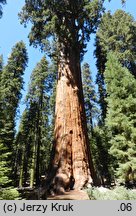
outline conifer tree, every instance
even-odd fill
[[[6,157],[6,164],[7,168],[10,167],[10,172],[8,172],[8,178],[14,177],[13,176],[13,171],[11,167],[13,168],[14,164],[14,149],[15,123],[18,105],[19,102],[21,97],[21,91],[23,87],[23,77],[24,71],[26,67],[27,61],[27,54],[25,46],[23,42],[22,41],[18,43],[13,47],[12,52],[9,58],[8,59],[7,65],[2,68],[1,80],[0,85],[0,101],[1,105],[0,110],[1,110],[0,121],[0,141],[3,146],[8,157]],[[12,183],[13,185],[13,180]]]
[[[1,78],[1,74],[3,66],[3,57],[4,56],[0,55],[0,76]],[[1,79],[0,78],[0,80],[1,80]]]
[[[0,136],[0,199],[2,199],[2,189],[1,189],[2,187],[6,187],[6,186],[10,181],[8,177],[8,174],[10,170],[7,165],[7,160],[9,153],[7,152],[7,148],[3,145],[1,137]],[[3,125],[2,124],[2,117],[3,119],[2,110],[2,95],[0,90],[0,130],[0,132]],[[0,59],[0,88],[1,90],[1,81],[3,66],[3,57],[1,54]]]
[[[6,4],[6,0],[0,0],[0,19],[2,15],[2,5]]]
[[[70,182],[74,177],[75,183],[75,188],[82,188],[85,184],[90,183],[95,177],[89,149],[89,142],[87,132],[87,125],[85,115],[81,74],[81,68],[80,61],[85,52],[85,49],[90,38],[90,34],[94,33],[99,23],[100,18],[103,11],[103,4],[104,0],[92,0],[70,1],[72,0],[54,1],[48,0],[48,1],[26,0],[23,8],[20,14],[21,22],[26,25],[29,20],[32,24],[32,27],[29,36],[30,43],[35,46],[40,45],[43,50],[48,47],[49,43],[48,37],[52,36],[52,39],[57,38],[58,44],[59,61],[58,64],[58,76],[56,100],[55,122],[54,141],[54,145],[52,157],[50,174],[49,178],[49,182],[55,181],[56,191],[60,192],[64,191],[66,187],[70,188]]]
[[[5,151],[8,150],[4,147],[2,143],[0,143],[0,188],[4,186],[8,183],[9,183],[8,172],[9,172],[9,168],[7,166],[7,162],[6,160],[8,156],[8,152]]]
[[[70,183],[71,178],[75,178],[75,188],[82,188],[87,182],[91,182],[90,174],[94,177],[93,167],[89,151],[89,145],[87,133],[87,126],[85,118],[85,113],[83,100],[83,96],[80,61],[84,54],[87,43],[89,41],[91,33],[95,32],[97,26],[103,10],[103,0],[83,1],[30,1],[26,0],[23,8],[20,14],[21,22],[25,24],[29,21],[32,23],[32,30],[29,35],[30,43],[35,46],[40,45],[43,50],[50,40],[47,40],[49,36],[56,37],[58,42],[59,61],[58,66],[58,77],[56,102],[54,147],[52,158],[50,175],[51,174],[55,176],[50,176],[50,180],[54,180],[58,191],[65,190],[66,181]]]
[[[134,76],[129,72],[127,68],[123,67],[117,58],[116,54],[111,53],[108,57],[108,60],[106,64],[106,69],[104,74],[105,78],[107,93],[108,112],[106,120],[106,124],[108,128],[109,132],[110,140],[110,154],[114,157],[116,161],[115,166],[115,173],[119,180],[119,181],[123,183],[128,182],[131,180],[136,180],[134,174],[136,171],[136,160],[135,156],[136,152],[136,93],[135,95],[136,89],[136,80]]]
[[[50,111],[50,98],[53,92],[53,88],[55,80],[55,74],[53,70],[49,66],[47,61],[44,56],[36,66],[32,73],[30,81],[29,90],[27,95],[26,100],[27,107],[23,114],[19,130],[16,141],[19,147],[18,147],[20,152],[18,155],[20,159],[20,166],[19,164],[20,172],[20,181],[19,186],[25,185],[26,180],[30,180],[30,186],[33,187],[35,182],[37,187],[40,183],[40,176],[45,174],[47,170],[49,162],[50,156],[52,135],[51,128],[52,114]]]
[[[22,117],[20,123],[18,132],[15,138],[15,154],[14,173],[14,179],[16,179],[15,184],[17,187],[19,184],[19,187],[26,186],[27,179],[29,179],[29,173],[28,175],[30,168],[30,161],[31,149],[31,145],[32,141],[30,135],[30,131],[32,128],[32,123],[28,109],[25,109],[22,115]]]
[[[3,145],[2,140],[3,142],[1,135],[0,137],[0,200],[2,199],[6,199],[8,197],[9,200],[11,196],[11,199],[18,198],[18,194],[19,195],[17,191],[10,188],[9,185],[11,183],[11,179],[9,178],[9,174],[11,171],[11,166],[10,169],[8,165],[10,153],[7,147]],[[1,134],[1,130],[3,127],[3,114],[2,109],[3,105],[2,98],[2,91],[0,91],[0,132]],[[0,90],[2,89],[2,83],[1,81],[3,69],[3,57],[1,54],[0,59]]]
[[[13,47],[12,52],[9,58],[8,59],[7,65],[3,68],[3,70],[1,78],[1,95],[2,101],[3,127],[1,131],[1,136],[3,141],[4,142],[2,143],[10,149],[14,146],[12,146],[14,138],[15,130],[15,116],[16,118],[18,104],[21,98],[21,91],[23,87],[23,77],[24,71],[26,67],[28,58],[27,57],[27,52],[25,46],[25,45],[22,41],[20,42],[19,42]]]
[[[93,161],[97,176],[97,183],[100,184],[104,185],[106,184],[110,184],[110,170],[109,172],[110,158],[108,152],[107,139],[106,134],[103,128],[99,126],[99,116],[100,112],[97,105],[98,100],[97,97],[93,83],[89,64],[85,63],[82,68],[83,82],[83,90],[84,94],[85,106],[87,121],[88,128],[90,141],[92,154]]]
[[[2,99],[1,90],[0,92],[0,128],[3,128],[2,127]],[[1,88],[1,81],[3,66],[3,58],[1,54],[0,59],[0,90]],[[2,129],[0,129],[0,130],[1,130]]]
[[[85,107],[87,122],[89,133],[91,135],[93,130],[94,122],[92,121],[96,121],[98,114],[98,109],[96,105],[97,100],[97,96],[95,90],[95,88],[93,84],[92,75],[90,69],[90,67],[88,63],[84,63],[82,68],[83,84],[83,91],[84,95]]]
[[[4,147],[4,146],[1,142],[0,140],[0,200],[4,200],[8,199],[8,200],[12,199],[10,200],[17,199],[19,196],[19,194],[17,190],[13,188],[9,187],[9,185],[11,181],[8,176],[9,176],[9,172],[12,170],[7,166],[7,161],[10,153],[8,152],[6,147]]]
[[[106,62],[107,54],[110,50],[115,52],[118,57],[119,60],[124,67],[127,67],[130,72],[136,77],[136,61],[135,63],[136,55],[136,23],[131,15],[121,10],[117,10],[113,15],[109,12],[105,13],[102,18],[100,24],[98,32],[97,30],[96,44],[96,48],[95,53],[97,60],[97,65],[98,71],[97,78],[97,82],[99,90],[99,94],[100,98],[99,102],[101,107],[102,113],[102,120],[103,122],[106,116],[106,110],[107,106],[105,98],[106,98],[106,93],[104,77],[105,64]]]
[[[43,121],[42,115],[44,111],[43,110],[44,102],[45,84],[45,79],[47,78],[48,64],[45,58],[44,57],[34,70],[31,77],[31,83],[28,95],[28,100],[30,100],[30,110],[33,106],[33,111],[35,122],[34,128],[35,132],[35,139],[33,149],[33,155],[32,172],[36,172],[36,184],[39,185],[39,169],[40,155],[40,151],[42,135],[41,126],[43,124],[42,120]],[[34,168],[36,165],[36,171]],[[36,159],[35,157],[36,154]]]

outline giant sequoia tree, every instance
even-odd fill
[[[59,57],[58,60],[58,77],[56,101],[55,121],[54,140],[54,146],[52,154],[51,173],[55,175],[50,177],[54,180],[58,190],[64,190],[66,182],[70,184],[70,179],[75,179],[75,188],[82,188],[87,182],[91,181],[90,176],[94,177],[93,168],[90,155],[88,141],[86,120],[85,115],[83,95],[81,75],[80,61],[84,54],[87,42],[89,41],[91,33],[95,32],[97,26],[103,10],[103,4],[104,0],[77,0],[79,1],[69,0],[56,1],[48,0],[26,0],[23,8],[20,14],[21,22],[26,25],[29,20],[32,24],[31,31],[29,35],[30,43],[35,46],[40,45],[42,49],[49,48],[49,42],[48,38],[51,36],[57,40]]]
[[[73,177],[75,181],[75,188],[82,188],[87,182],[91,181],[90,175],[93,177],[93,167],[91,161],[88,142],[87,129],[84,106],[80,62],[81,58],[84,54],[87,42],[90,38],[90,34],[95,31],[101,15],[103,2],[102,0],[95,0],[91,1],[87,0],[73,1],[74,0],[52,1],[32,1],[26,0],[22,12],[20,13],[21,21],[26,24],[30,20],[32,24],[32,28],[29,35],[30,43],[36,46],[40,44],[43,50],[45,45],[47,45],[47,40],[49,36],[56,37],[59,45],[58,48],[59,50],[58,74],[57,93],[56,98],[55,125],[54,136],[54,146],[52,156],[51,169],[54,174],[55,185],[57,185],[57,189],[60,190],[65,188],[65,182],[69,183]]]

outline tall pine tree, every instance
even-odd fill
[[[49,162],[51,149],[52,145],[51,143],[52,137],[52,113],[50,110],[50,98],[52,97],[55,80],[55,72],[49,66],[47,61],[44,56],[36,66],[32,73],[30,81],[29,90],[26,99],[27,107],[23,114],[21,122],[20,127],[16,140],[20,154],[19,152],[18,157],[17,155],[18,159],[21,157],[19,168],[20,166],[20,181],[19,186],[25,185],[26,181],[30,181],[30,186],[33,187],[35,181],[38,187],[40,183],[40,176],[46,174]],[[27,164],[27,169],[26,167]]]
[[[20,42],[19,42],[13,47],[12,52],[9,58],[8,57],[7,65],[3,67],[1,76],[0,89],[1,94],[0,97],[1,106],[0,125],[0,139],[1,143],[4,147],[4,149],[7,149],[5,153],[10,153],[7,159],[7,168],[9,165],[10,169],[12,165],[13,168],[14,162],[14,149],[15,123],[18,105],[21,97],[21,91],[23,87],[23,77],[24,71],[26,67],[28,58],[27,57],[27,52],[25,46],[25,45],[22,41]],[[13,172],[8,172],[9,176],[11,177],[12,173]]]
[[[25,45],[22,41],[20,42],[19,42],[13,47],[12,52],[9,58],[8,59],[7,65],[3,68],[3,70],[1,78],[1,88],[2,106],[2,110],[3,116],[2,120],[3,124],[3,127],[1,131],[1,136],[4,144],[10,149],[14,146],[12,146],[13,143],[15,131],[15,119],[17,112],[18,104],[21,98],[21,91],[23,87],[23,76],[27,63],[28,60],[27,53],[25,46]]]
[[[93,131],[94,123],[97,119],[98,114],[97,101],[97,96],[95,90],[94,83],[93,85],[92,75],[90,69],[90,67],[88,63],[84,63],[82,69],[83,85],[83,91],[84,95],[85,107],[87,122],[89,133],[92,136]]]
[[[97,78],[97,82],[99,90],[99,94],[100,98],[99,102],[101,107],[102,113],[102,121],[103,123],[106,116],[106,112],[107,104],[105,99],[106,97],[106,93],[104,77],[105,63],[106,63],[107,53],[109,53],[109,51],[114,51],[122,65],[128,68],[128,69],[136,78],[136,61],[135,63],[136,55],[136,23],[131,15],[121,10],[117,10],[113,15],[109,12],[105,13],[102,18],[99,28],[97,32],[96,43],[96,48],[95,53],[97,60],[97,67],[98,71]]]
[[[2,95],[0,90],[0,128],[3,128],[2,127]],[[1,54],[0,59],[0,89],[1,87],[1,80],[2,76],[3,64],[3,58]],[[0,130],[1,130],[2,129],[0,129]]]
[[[49,73],[49,69],[47,61],[45,57],[43,57],[41,61],[36,67],[33,72],[31,78],[31,82],[27,98],[28,98],[28,102],[30,106],[30,110],[33,109],[33,115],[35,124],[34,126],[34,130],[35,138],[33,154],[36,155],[35,162],[35,170],[34,170],[36,174],[36,185],[38,186],[40,182],[40,165],[41,151],[43,135],[46,134],[46,131],[48,127],[49,104],[49,92],[52,85],[52,75],[53,74]],[[47,146],[46,150],[49,147]],[[49,152],[46,154],[49,155]]]
[[[109,170],[109,166],[110,158],[108,154],[107,138],[104,129],[99,126],[100,111],[98,107],[98,101],[91,75],[89,64],[85,63],[82,68],[83,82],[83,88],[85,104],[85,109],[86,113],[87,123],[89,135],[91,148],[94,165],[97,176],[97,184],[103,184],[101,185],[110,184],[111,179]]]
[[[106,64],[106,69],[104,74],[105,78],[107,93],[108,115],[107,113],[106,124],[109,130],[110,142],[110,154],[114,157],[116,161],[115,166],[115,173],[118,178],[120,182],[126,183],[132,180],[136,180],[135,171],[136,173],[136,114],[136,80],[134,76],[129,72],[127,68],[123,67],[118,60],[116,54],[111,53],[108,57],[108,60]]]

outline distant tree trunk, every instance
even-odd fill
[[[89,121],[91,128],[91,138],[93,135],[93,121],[92,112],[92,108],[91,104],[89,104],[90,114],[89,119],[91,120]]]
[[[40,94],[40,96],[37,111],[37,123],[36,127],[37,133],[37,148],[36,163],[36,186],[39,186],[40,184],[40,155],[41,139],[42,139],[41,134],[41,130],[42,120],[41,113],[43,105],[43,89],[41,89]]]
[[[23,185],[23,172],[24,158],[24,151],[23,149],[22,154],[21,160],[20,171],[19,183],[19,187],[22,187]]]
[[[29,176],[29,164],[30,150],[30,143],[33,141],[31,140],[30,140],[26,142],[25,146],[25,150],[24,163],[24,186],[26,187],[28,184],[27,183]]]
[[[40,174],[39,170],[40,162],[40,148],[41,144],[40,137],[41,139],[40,132],[40,127],[38,124],[38,128],[37,141],[37,146],[36,153],[37,151],[36,158],[36,186],[39,186],[40,184]]]
[[[73,49],[69,57],[65,57],[64,53],[61,53],[61,59],[59,63],[58,72],[57,94],[56,97],[55,121],[54,140],[54,144],[52,158],[51,170],[52,175],[54,174],[53,182],[56,188],[56,192],[61,192],[71,187],[72,181],[74,182],[74,188],[80,189],[88,183],[92,183],[92,178],[94,178],[94,171],[91,158],[89,143],[87,132],[87,126],[85,114],[83,94],[82,85],[81,74],[80,61],[80,57]]]
[[[34,184],[35,171],[36,159],[36,132],[35,135],[35,142],[33,143],[33,147],[32,160],[31,168],[30,175],[30,187],[33,188]]]

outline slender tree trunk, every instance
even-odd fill
[[[40,166],[40,154],[41,140],[41,135],[40,120],[40,111],[38,106],[37,124],[36,129],[37,134],[36,135],[37,146],[36,153],[37,151],[36,156],[36,186],[39,186],[40,184],[40,174],[39,170]]]
[[[21,162],[20,171],[19,183],[19,187],[22,187],[23,185],[23,170],[24,166],[23,168],[24,162],[24,149],[22,152]]]
[[[35,141],[33,145],[32,161],[30,175],[30,187],[33,188],[34,184],[35,171],[36,157],[36,133],[35,136]]]
[[[17,187],[19,185],[17,172],[19,167],[19,161],[18,157],[19,153],[19,144],[18,144],[14,147],[16,147],[14,153],[15,151],[14,156],[14,160],[12,168],[13,175],[14,181],[14,186]],[[21,166],[20,164],[20,168],[21,170],[22,162],[22,156],[20,159]]]
[[[91,134],[91,138],[93,135],[93,124],[92,111],[92,107],[90,103],[89,105],[90,115],[90,119],[91,131],[90,130]]]
[[[24,186],[27,186],[27,182],[29,177],[29,165],[27,164],[29,164],[30,150],[30,143],[33,141],[28,140],[30,141],[27,140],[25,146],[25,148],[24,152],[25,150],[24,163]]]
[[[80,58],[73,50],[71,56],[68,58],[64,57],[63,52],[61,55],[61,60],[59,64],[58,71],[58,79],[57,88],[56,103],[55,118],[54,143],[51,169],[52,167],[52,175],[54,174],[53,182],[56,188],[56,192],[61,192],[67,189],[71,188],[72,183],[76,189],[80,189],[88,183],[91,183],[94,176],[94,172],[91,157],[88,137],[87,132],[87,126],[85,114],[83,94],[81,77]]]
[[[40,166],[39,168],[40,164],[40,145],[41,147],[40,142],[39,129],[39,125],[38,127],[38,131],[37,144],[37,148],[36,153],[37,151],[36,158],[36,186],[39,186],[40,184],[40,174],[39,170]]]
[[[36,164],[36,186],[39,186],[40,184],[40,158],[41,138],[42,140],[41,132],[42,120],[42,116],[43,100],[43,88],[41,88],[40,91],[40,95],[37,111],[37,123],[36,127],[37,133],[37,149]]]

